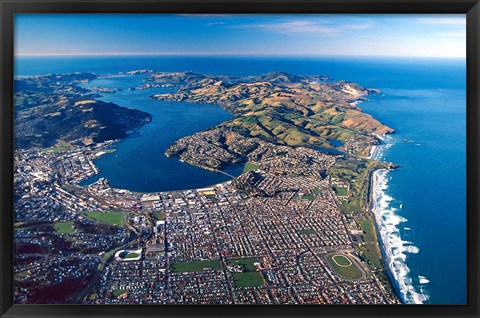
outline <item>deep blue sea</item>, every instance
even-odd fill
[[[376,157],[400,165],[399,169],[378,175],[377,182],[377,210],[384,249],[390,273],[394,279],[397,291],[405,303],[454,304],[466,304],[466,98],[465,93],[466,61],[453,59],[345,58],[327,58],[145,57],[38,57],[34,58],[17,58],[15,68],[16,75],[31,75],[73,72],[93,72],[99,74],[113,74],[138,69],[152,69],[162,71],[191,71],[214,74],[241,75],[253,75],[273,71],[283,71],[299,74],[317,74],[328,75],[334,80],[350,80],[367,87],[380,89],[382,93],[359,105],[363,110],[396,130],[376,152]],[[202,170],[163,156],[166,147],[178,138],[212,126],[232,117],[215,105],[193,105],[150,101],[145,98],[157,91],[153,90],[131,92],[125,90],[114,94],[105,94],[102,99],[124,106],[144,110],[153,114],[153,121],[142,128],[142,132],[134,134],[115,145],[116,152],[103,157],[96,162],[112,185],[140,191],[153,191],[205,186],[229,179],[225,175]],[[122,78],[100,79],[90,85],[105,87],[111,86],[133,87],[141,77]],[[235,175],[240,172],[241,166],[230,172]]]

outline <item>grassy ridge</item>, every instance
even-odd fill
[[[377,240],[375,232],[375,228],[372,220],[368,219],[364,220],[360,220],[359,223],[362,229],[365,233],[364,236],[364,240],[367,242],[376,242]]]
[[[335,147],[329,141],[329,139],[344,140],[356,136],[355,132],[349,128],[339,127],[332,123],[326,123],[313,117],[299,115],[292,120],[289,120],[289,115],[276,109],[269,109],[267,114],[263,111],[250,113],[245,116],[239,117],[225,124],[226,126],[241,132],[245,135],[253,137],[258,137],[275,143],[293,146],[306,146],[311,145],[329,148]]]
[[[379,245],[372,243],[374,244],[368,244],[359,247],[363,257],[376,269],[379,270],[383,269],[383,266],[382,261],[380,257],[380,252],[378,246]]]
[[[389,164],[372,160],[354,157],[350,156],[350,157],[337,160],[334,166],[330,167],[329,172],[331,177],[349,184],[348,198],[347,202],[343,202],[340,204],[342,211],[348,213],[354,211],[361,211],[366,209],[367,196],[367,192],[370,172],[379,168],[387,168]],[[337,194],[345,194],[344,190],[339,187],[337,189]]]

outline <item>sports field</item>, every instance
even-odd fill
[[[244,258],[242,259],[233,259],[228,261],[230,265],[242,265],[245,271],[248,272],[253,272],[257,271],[257,267],[253,264],[256,263],[261,263],[261,259],[257,258]]]
[[[182,262],[176,263],[172,265],[172,271],[177,272],[198,272],[202,271],[206,268],[221,270],[222,268],[220,261],[216,260],[206,260],[204,261]]]
[[[154,216],[156,220],[165,220],[166,216],[164,212],[157,212],[159,213],[155,213]]]
[[[245,287],[258,287],[264,285],[264,280],[261,273],[259,272],[244,272],[240,273],[232,273],[232,275],[234,279],[236,287],[240,288]]]
[[[232,273],[236,286],[240,288],[245,287],[256,287],[264,285],[264,280],[262,274],[258,270],[254,263],[261,263],[262,260],[258,258],[245,258],[243,259],[233,259],[228,261],[230,265],[242,265],[244,272],[237,273],[237,272]]]
[[[337,186],[339,187],[334,187],[335,193],[339,196],[348,196],[348,189],[347,187]]]
[[[299,230],[299,234],[309,235],[313,235],[316,234],[315,230],[313,229],[302,229],[304,230]]]
[[[127,290],[120,289],[116,289],[115,291],[114,289],[112,293],[114,297],[119,297],[119,296],[124,294],[127,293]]]
[[[73,222],[56,222],[54,225],[54,227],[57,233],[64,234],[71,234],[75,233],[75,229],[73,227]]]
[[[362,277],[362,273],[357,267],[350,259],[350,258],[345,255],[341,254],[331,254],[326,256],[326,259],[333,268],[337,274],[346,278],[351,279],[358,279]]]
[[[65,152],[74,149],[76,147],[69,143],[64,141],[60,141],[60,142],[53,146],[49,148],[43,148],[42,151],[49,152],[54,152],[56,153],[61,152]]]
[[[244,173],[258,169],[260,166],[260,165],[248,162],[246,162],[244,168],[243,173]]]
[[[103,212],[97,211],[87,211],[83,213],[88,217],[102,223],[122,227],[126,225],[125,222],[124,214],[122,212],[112,211]]]
[[[129,259],[136,258],[141,254],[135,253],[130,253],[126,254],[123,258],[125,259]]]
[[[314,195],[312,194],[304,194],[302,197],[303,200],[308,200],[313,201],[314,199]]]
[[[332,259],[336,264],[337,266],[344,267],[348,267],[352,265],[352,263],[349,258],[342,255],[334,255],[333,254]]]

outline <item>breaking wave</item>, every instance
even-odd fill
[[[389,171],[385,170],[376,170],[373,175],[372,200],[373,198],[373,210],[380,236],[380,240],[385,254],[386,263],[391,274],[396,282],[403,301],[408,304],[422,304],[428,300],[428,295],[422,287],[430,282],[425,276],[418,276],[418,282],[421,286],[416,288],[412,279],[408,266],[406,262],[408,254],[414,254],[419,253],[420,249],[411,242],[402,239],[400,231],[401,225],[408,220],[397,214],[398,208],[395,208],[393,204],[394,199],[386,193],[390,179],[387,177]],[[374,155],[377,160],[383,157],[384,146],[378,148]]]
[[[428,284],[430,282],[426,277],[422,276],[418,276],[419,280],[419,283],[422,284]]]

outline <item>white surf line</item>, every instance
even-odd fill
[[[419,252],[419,248],[413,245],[412,242],[405,241],[400,237],[399,225],[408,220],[396,214],[397,209],[392,207],[389,203],[394,199],[385,192],[388,188],[387,170],[376,170],[373,175],[373,191],[372,195],[373,203],[373,211],[380,234],[382,247],[386,256],[386,262],[394,278],[398,285],[403,301],[407,303],[416,304],[421,304],[428,300],[428,296],[423,289],[419,291],[416,290],[410,274],[410,270],[406,264],[407,254],[414,254]],[[428,280],[424,277],[421,283],[426,284]]]
[[[394,198],[386,194],[389,179],[387,178],[388,170],[376,170],[372,176],[372,191],[373,211],[376,223],[380,233],[380,242],[386,256],[385,261],[389,268],[390,272],[397,283],[400,291],[402,300],[407,303],[421,304],[428,300],[428,295],[424,289],[416,290],[411,277],[409,268],[406,263],[407,254],[415,254],[419,252],[419,248],[413,245],[412,242],[405,241],[401,238],[399,229],[401,223],[405,223],[407,219],[403,218],[395,213],[399,210],[390,205]],[[389,148],[394,144],[391,136],[385,135],[378,136],[381,139],[384,144],[376,147],[372,153],[371,158],[375,160],[381,160],[384,154],[384,150]],[[430,282],[425,276],[418,276],[419,284],[424,285]],[[405,229],[411,230],[409,227]]]

